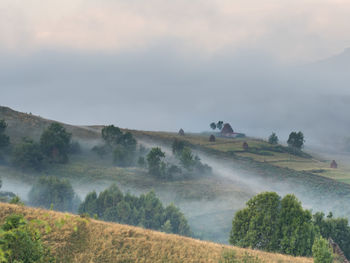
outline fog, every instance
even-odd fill
[[[305,64],[287,64],[262,51],[242,49],[234,51],[224,50],[210,57],[206,57],[194,52],[184,54],[167,42],[149,49],[119,53],[107,52],[91,52],[62,50],[58,51],[50,50],[42,51],[25,56],[0,54],[0,85],[2,94],[0,104],[12,107],[17,110],[34,113],[49,118],[73,124],[99,124],[112,123],[118,126],[132,129],[177,131],[181,127],[187,131],[198,131],[209,130],[209,122],[220,120],[231,123],[235,131],[266,138],[272,131],[276,131],[283,143],[291,130],[304,131],[307,145],[316,145],[331,146],[341,142],[350,127],[348,116],[350,101],[349,90],[350,50],[321,61]],[[331,137],[336,139],[327,140]]]

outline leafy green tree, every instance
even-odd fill
[[[311,250],[315,234],[315,229],[311,220],[311,213],[302,209],[300,202],[292,195],[288,195],[281,199],[275,192],[266,192],[257,195],[247,202],[247,207],[241,210],[236,213],[232,223],[232,229],[230,235],[230,244],[246,247],[250,247],[254,249],[259,249],[276,252],[285,253],[297,256],[306,256],[311,255]]]
[[[302,208],[301,204],[294,195],[287,195],[281,200],[280,221],[280,234],[280,244],[280,248],[279,252],[299,256],[311,256],[311,252],[313,243],[315,236],[315,229],[312,223],[312,217],[311,212]]]
[[[131,166],[134,162],[134,156],[133,152],[128,151],[128,150],[125,146],[121,145],[117,145],[113,153],[114,163],[119,166],[126,167]]]
[[[28,138],[23,138],[21,143],[15,146],[15,147],[12,154],[12,162],[15,167],[18,167],[24,170],[28,169],[29,170],[40,171],[43,169],[45,158],[41,150],[41,148],[39,144]]]
[[[312,253],[314,260],[315,263],[332,263],[333,261],[333,256],[332,251],[327,240],[321,237],[319,238],[317,238],[314,243],[312,249]]]
[[[210,128],[214,130],[217,128],[216,124],[217,123],[213,122],[210,124]]]
[[[49,250],[45,246],[41,240],[40,232],[35,228],[29,224],[27,220],[24,219],[22,215],[12,214],[5,219],[5,223],[1,226],[0,233],[0,251],[3,251],[0,254],[0,262],[29,263],[45,263],[54,262],[54,258],[50,254]]]
[[[119,139],[122,135],[123,134],[121,130],[113,125],[111,125],[104,127],[102,130],[102,137],[106,144],[112,146],[118,143]]]
[[[274,132],[269,136],[268,141],[269,143],[274,145],[278,144],[279,139],[278,138],[278,137]]]
[[[303,133],[300,131],[298,132],[291,132],[287,141],[288,146],[296,149],[301,150],[305,142]]]
[[[36,206],[44,207],[48,209],[52,206],[55,210],[64,211],[75,211],[78,205],[79,201],[69,181],[64,179],[60,179],[56,177],[50,176],[43,176],[34,184],[29,193],[29,201],[31,205]]]
[[[216,126],[220,131],[223,127],[223,123],[224,125],[223,121],[218,121],[216,125]]]
[[[185,145],[184,141],[176,139],[175,139],[172,144],[172,151],[174,155],[180,155],[185,147]]]
[[[150,174],[154,175],[159,177],[163,175],[162,163],[162,159],[165,157],[165,153],[161,151],[162,150],[158,147],[154,147],[156,148],[152,148],[150,152],[147,155],[148,170]]]
[[[41,134],[40,142],[41,148],[44,154],[53,162],[62,163],[66,163],[68,160],[68,155],[70,148],[71,133],[70,135],[61,124],[57,123],[53,123]]]

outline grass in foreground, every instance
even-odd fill
[[[283,255],[245,249],[217,244],[169,234],[123,225],[82,218],[71,214],[0,203],[0,223],[3,223],[5,218],[12,213],[22,214],[29,220],[35,219],[39,220],[44,242],[50,246],[52,253],[58,260],[58,262],[182,262],[218,262],[222,259],[222,255],[230,251],[234,251],[237,259],[245,258],[247,253],[253,257],[257,256],[263,262],[279,263],[286,262],[309,263],[313,262],[312,258],[300,258]]]

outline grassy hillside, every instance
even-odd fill
[[[219,262],[224,252],[235,251],[238,259],[242,259],[246,253],[258,258],[263,262],[279,263],[286,262],[306,263],[314,261],[310,258],[298,258],[282,255],[244,249],[207,242],[163,233],[130,226],[87,219],[67,213],[62,213],[7,204],[0,202],[0,223],[4,222],[5,217],[13,213],[22,214],[29,220],[33,219],[40,220],[37,224],[41,230],[44,242],[49,245],[54,256],[61,262],[107,262],[150,262],[154,263],[159,262]]]

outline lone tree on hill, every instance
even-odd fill
[[[288,139],[287,143],[289,147],[295,148],[299,150],[301,150],[305,142],[303,133],[300,131],[298,132],[291,132]]]
[[[68,160],[68,155],[70,148],[71,134],[67,132],[61,124],[57,123],[52,123],[42,134],[40,140],[40,145],[43,152],[51,161],[61,163],[66,163]]]
[[[104,127],[102,130],[102,137],[106,144],[107,144],[110,146],[112,146],[118,143],[118,141],[123,134],[121,130],[113,125],[111,125]]]
[[[268,141],[269,143],[274,145],[278,144],[279,139],[278,138],[278,137],[274,132],[269,136]]]
[[[215,121],[214,123],[213,121],[210,125],[210,126],[214,131],[217,127]]]

